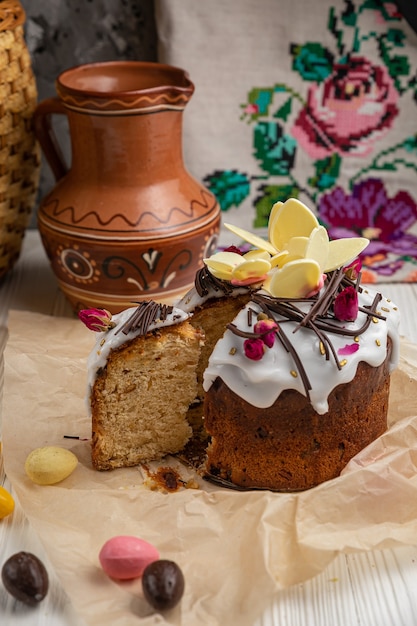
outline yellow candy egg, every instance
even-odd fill
[[[54,446],[48,446],[34,449],[28,456],[25,463],[25,470],[28,477],[35,483],[41,485],[51,485],[60,482],[69,476],[74,470],[78,463],[77,457],[70,451],[60,447]]]
[[[0,519],[2,519],[9,515],[13,512],[15,504],[12,495],[4,488],[0,485]]]

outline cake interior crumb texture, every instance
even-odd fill
[[[200,353],[201,334],[186,321],[174,326],[167,326],[134,339],[130,342],[111,352],[106,367],[98,374],[91,396],[92,420],[92,460],[95,468],[102,470],[136,465],[181,450],[193,434],[186,417],[187,411],[197,394],[196,370]]]

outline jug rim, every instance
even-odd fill
[[[167,90],[191,96],[194,91],[194,86],[187,71],[179,67],[157,62],[129,60],[116,60],[112,61],[101,61],[76,65],[61,72],[56,79],[55,85],[58,95],[70,94],[81,96],[89,95],[95,98],[106,98],[124,95],[131,96],[138,94],[156,94]],[[116,85],[119,81],[120,88],[109,88],[110,84]],[[102,89],[97,88],[99,84],[103,85]],[[84,87],[89,83],[92,87]],[[134,84],[138,84],[135,88],[131,88]],[[141,77],[138,71],[142,72]]]

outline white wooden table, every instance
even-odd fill
[[[297,585],[279,593],[255,626],[417,626],[417,536],[416,546],[354,554],[340,554],[323,573],[306,583]],[[22,549],[36,553],[48,567],[51,581],[49,594],[37,608],[28,608],[13,599],[0,584],[0,626],[83,626],[84,622],[75,612],[48,562],[47,556],[35,533],[28,523],[18,504],[13,514],[0,522],[0,568],[8,556]],[[71,309],[59,289],[48,263],[37,230],[26,233],[21,257],[16,267],[0,284],[0,355],[7,339],[7,318],[9,309],[27,310],[55,316],[72,316]],[[394,284],[381,286],[381,290],[401,308],[401,332],[409,340],[417,343],[417,284]],[[4,474],[0,456],[0,483],[13,493],[13,489]],[[2,363],[0,359],[0,389],[2,385]],[[219,624],[219,626],[239,626],[232,624]]]

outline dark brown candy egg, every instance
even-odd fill
[[[153,562],[146,567],[143,573],[142,580],[142,586],[144,595],[149,604],[158,610],[165,610],[173,608],[180,600],[183,594],[185,583],[183,573],[177,564],[173,561],[161,559]]]
[[[4,563],[1,573],[3,583],[5,588],[12,596],[28,605],[35,606],[46,596],[49,585],[49,581],[47,572],[42,562],[35,555],[22,551],[13,555]]]

